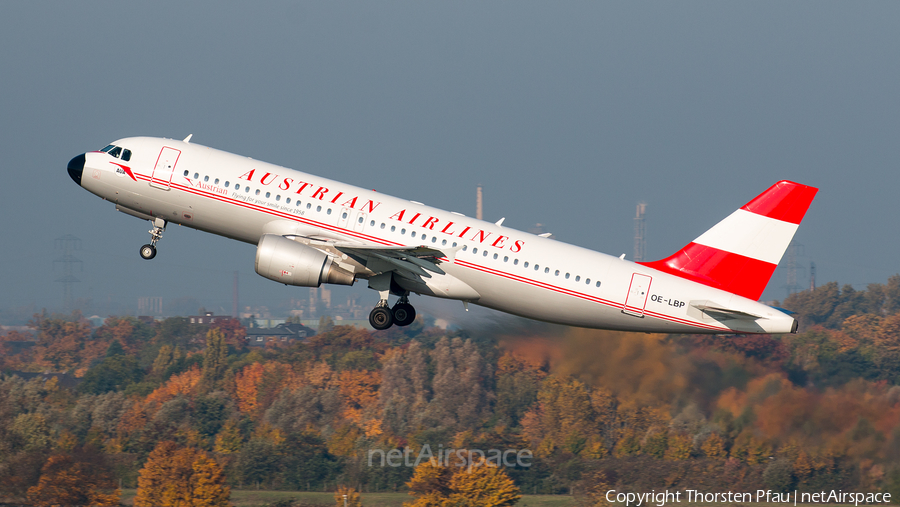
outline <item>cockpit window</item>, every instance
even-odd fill
[[[124,150],[121,157],[123,161],[130,161],[131,155],[131,150],[125,149]]]
[[[122,148],[117,146],[112,148],[112,149],[108,151],[108,154],[114,157],[118,158],[120,157],[122,152]]]
[[[101,150],[99,151],[104,152],[109,152],[113,147],[114,149],[115,145],[108,145]]]

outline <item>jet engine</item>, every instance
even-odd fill
[[[322,283],[327,283],[343,285],[352,285],[354,281],[354,273],[338,265],[333,258],[320,250],[276,234],[263,234],[259,242],[256,256],[255,269],[258,274],[271,280],[288,285],[311,287],[317,287]]]

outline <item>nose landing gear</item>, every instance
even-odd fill
[[[160,218],[155,218],[151,223],[153,224],[153,228],[149,232],[151,236],[151,242],[142,246],[139,251],[141,257],[146,260],[151,260],[156,256],[157,250],[155,245],[161,238],[166,226],[167,222]]]

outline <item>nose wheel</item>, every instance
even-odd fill
[[[141,257],[146,260],[152,260],[157,254],[156,244],[161,238],[166,226],[166,221],[160,218],[156,218],[151,222],[153,227],[149,232],[151,236],[151,242],[142,246],[139,251]]]
[[[139,252],[141,257],[146,260],[152,260],[156,255],[157,251],[155,246],[150,244],[146,244],[141,247]]]

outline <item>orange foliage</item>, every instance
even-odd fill
[[[249,414],[255,413],[259,406],[258,402],[259,386],[263,376],[265,369],[262,364],[256,362],[240,370],[235,377],[235,383],[236,395],[239,409],[242,413]]]
[[[155,403],[163,403],[179,395],[190,396],[196,393],[197,386],[202,376],[199,367],[195,366],[187,371],[170,377],[166,383],[149,394],[145,400],[146,404]]]
[[[37,485],[28,489],[28,501],[37,506],[70,505],[112,506],[119,505],[120,491],[116,488],[112,477],[102,473],[91,463],[75,461],[69,455],[53,455],[48,458],[41,471],[41,476]]]
[[[343,413],[345,418],[357,424],[364,425],[370,419],[377,417],[377,407],[379,399],[378,391],[381,380],[380,372],[360,370],[345,370],[339,374],[339,389],[345,404]]]
[[[227,506],[231,488],[226,486],[224,474],[220,466],[204,452],[190,447],[180,447],[172,441],[164,441],[159,443],[151,453],[144,466],[139,473],[137,494],[134,499],[134,506],[139,507],[202,507]]]

